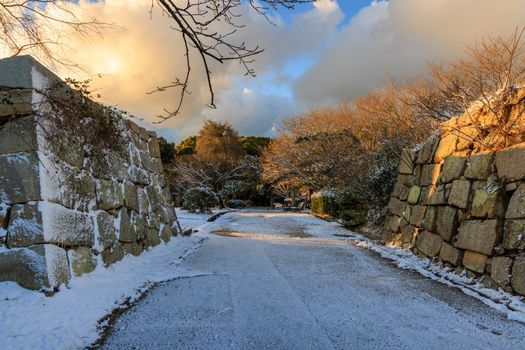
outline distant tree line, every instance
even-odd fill
[[[477,129],[476,136],[458,135],[470,140],[477,151],[495,150],[525,141],[525,114],[520,118],[508,119],[508,107],[522,90],[525,79],[525,49],[522,38],[524,29],[515,31],[510,37],[489,37],[468,50],[468,59],[440,64],[429,64],[428,72],[422,77],[399,83],[391,82],[365,96],[343,103],[338,108],[321,108],[286,120],[281,124],[277,138],[262,153],[263,172],[262,179],[270,184],[274,190],[286,196],[293,189],[309,194],[320,191],[326,195],[319,194],[316,198],[325,198],[324,205],[328,207],[331,215],[340,217],[351,225],[358,225],[370,221],[380,224],[384,217],[385,209],[395,182],[401,151],[416,146],[436,130],[441,122],[466,112],[472,127]],[[469,112],[473,105],[480,107],[488,117],[477,118]]]
[[[184,198],[206,198],[210,203],[214,203],[213,196],[217,196],[216,200],[220,206],[270,205],[271,191],[270,186],[263,182],[261,176],[262,172],[260,158],[263,149],[269,145],[270,138],[255,136],[239,136],[230,124],[207,120],[197,135],[188,137],[177,145],[170,143],[163,139],[160,140],[161,156],[172,192],[180,204],[184,204]]]

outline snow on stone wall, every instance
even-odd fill
[[[108,150],[105,159],[91,157],[86,146],[72,143],[65,132],[63,143],[68,145],[66,153],[55,151],[37,119],[33,109],[42,96],[38,91],[59,78],[28,56],[0,60],[0,280],[12,280],[27,288],[42,290],[56,288],[73,277],[90,272],[100,265],[107,266],[121,259],[127,253],[138,255],[148,247],[157,245],[180,232],[172,199],[164,177],[157,138],[154,132],[147,131],[129,120],[119,119],[116,126],[123,150]]]
[[[399,176],[388,207],[389,211],[383,238],[386,243],[408,247],[417,254],[433,259],[453,268],[459,273],[466,269],[468,274],[480,276],[491,286],[525,295],[525,143],[497,151],[479,152],[472,140],[479,130],[470,122],[471,116],[466,114],[442,124],[440,134],[434,135],[416,150],[404,152],[399,168]],[[523,108],[525,104],[525,93],[511,109],[510,115],[516,117],[521,126],[525,123]],[[484,135],[485,139],[491,135]]]

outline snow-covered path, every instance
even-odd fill
[[[257,211],[243,211],[225,215],[212,224],[207,224],[202,234],[207,237],[201,248],[179,266],[193,272],[196,277],[182,278],[164,283],[154,289],[136,306],[125,313],[116,323],[103,348],[112,349],[369,349],[387,348],[392,349],[525,349],[525,325],[508,319],[501,313],[453,288],[426,278],[417,273],[400,269],[379,255],[333,236],[339,229],[335,225],[303,214]]]

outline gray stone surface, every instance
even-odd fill
[[[525,143],[524,143],[496,152],[495,162],[499,178],[503,179],[508,182],[525,179]]]
[[[440,177],[440,181],[444,183],[448,183],[454,180],[458,180],[462,176],[465,169],[466,161],[466,157],[454,156],[446,157]]]
[[[421,224],[421,227],[425,230],[434,232],[436,228],[437,216],[437,208],[433,207],[427,207],[426,213],[424,218]]]
[[[499,224],[497,220],[486,220],[482,221],[478,220],[469,220],[461,222],[454,244],[455,247],[481,253],[487,255],[491,255],[494,247],[499,237]]]
[[[421,178],[420,181],[420,185],[424,187],[425,186],[429,186],[437,183],[440,173],[441,169],[441,165],[439,164],[425,164],[427,165],[423,165]]]
[[[466,209],[468,207],[470,194],[471,184],[469,181],[463,180],[455,180],[452,184],[451,191],[448,199],[448,203],[462,209]]]
[[[104,210],[117,209],[124,205],[124,192],[121,184],[115,181],[107,180],[97,180],[96,183],[97,199],[97,203],[98,209]]]
[[[439,255],[441,247],[443,241],[440,236],[427,231],[425,231],[418,235],[416,242],[416,246],[418,250],[424,254],[429,257],[434,257]]]
[[[37,88],[42,88],[34,80],[33,69],[35,69],[46,78],[56,82],[61,80],[52,72],[46,68],[32,57],[27,55],[14,56],[16,57],[5,58],[0,60],[0,86],[15,88],[22,88],[26,89]]]
[[[141,211],[140,210],[138,198],[137,194],[138,188],[136,185],[130,182],[125,182],[124,185],[124,204],[125,204],[127,208],[132,209],[137,212]]]
[[[88,247],[79,247],[69,251],[69,262],[70,260],[72,274],[78,277],[83,274],[91,272],[95,269],[97,265],[97,261],[95,256],[92,250]]]
[[[453,264],[454,266],[458,266],[462,263],[463,257],[463,252],[460,250],[455,248],[451,245],[445,242],[443,242],[441,246],[441,248],[439,256],[440,260]]]
[[[518,219],[522,218],[525,219],[525,184],[521,184],[511,197],[509,203],[505,216],[508,219]]]
[[[488,256],[480,253],[466,250],[464,253],[463,258],[463,266],[472,271],[480,274],[484,274],[486,264],[487,262]]]
[[[390,212],[398,216],[403,216],[407,205],[406,202],[403,202],[396,198],[392,197],[389,203],[388,208]],[[151,195],[150,198],[152,198]]]
[[[119,212],[118,220],[119,224],[119,235],[118,240],[121,242],[125,242],[129,243],[132,242],[136,242],[137,239],[135,235],[135,231],[132,230],[131,219],[127,209],[122,207]]]
[[[103,211],[98,211],[96,214],[96,218],[98,229],[98,241],[101,246],[103,250],[110,248],[115,241],[117,241],[117,232],[115,228],[115,218],[107,212]]]
[[[18,118],[10,121],[1,126],[0,127],[0,154],[36,151],[37,146],[36,143],[36,139],[34,117],[28,116],[29,117]]]
[[[525,295],[525,256],[519,256],[515,258],[514,263],[512,267],[512,277],[511,284],[515,292],[521,295]]]
[[[453,236],[457,233],[458,219],[458,210],[455,208],[447,206],[448,207],[438,207],[438,215],[436,223],[436,232],[446,241],[450,241]]]
[[[439,137],[436,135],[432,135],[431,137],[424,142],[418,154],[416,162],[418,164],[426,164],[432,162],[433,157],[439,141]]]
[[[417,205],[413,207],[411,216],[410,220],[410,224],[419,227],[424,219],[425,217],[427,208],[421,205]]]
[[[41,244],[45,242],[42,224],[42,215],[40,211],[38,201],[30,204],[17,204],[12,207],[10,213],[9,225],[7,231],[7,243],[10,248],[19,247],[28,247],[37,244]]]
[[[39,165],[37,156],[35,152],[29,152],[25,153],[19,153],[0,155],[0,198],[6,198],[8,203],[24,203],[30,201],[36,201],[41,200],[39,176]]]
[[[492,173],[492,168],[494,161],[495,157],[495,153],[489,152],[491,153],[485,153],[472,155],[469,159],[465,172],[465,176],[469,179],[482,180],[486,180]]]
[[[507,291],[511,291],[510,285],[511,279],[511,268],[513,263],[513,259],[509,257],[502,256],[492,257],[491,276],[492,280],[499,286]]]
[[[506,249],[513,250],[517,249],[521,250],[525,249],[525,219],[523,220],[506,220],[504,226],[502,246]]]
[[[500,186],[491,187],[488,185],[483,188],[475,189],[473,193],[470,215],[475,218],[487,218],[491,219],[496,218],[503,218],[505,215],[505,204],[504,191]]]

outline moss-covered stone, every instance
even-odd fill
[[[76,277],[81,276],[82,274],[91,272],[95,269],[97,265],[97,261],[95,256],[92,250],[88,247],[78,247],[78,248],[70,250],[69,259],[71,266],[71,270]]]
[[[440,181],[443,183],[448,183],[454,180],[458,180],[463,174],[465,168],[466,162],[466,157],[452,156],[446,158],[443,167],[440,177]]]
[[[495,153],[491,152],[487,153],[474,154],[469,158],[465,172],[465,177],[469,179],[480,180],[486,180],[492,173],[492,169],[495,157]]]

